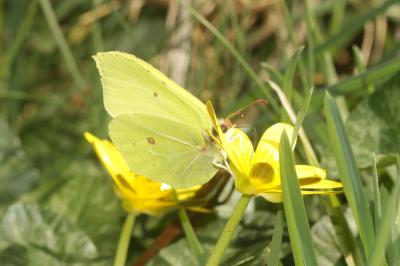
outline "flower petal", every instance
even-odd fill
[[[262,149],[266,142],[275,146],[275,148],[279,150],[279,146],[281,135],[285,130],[289,137],[291,137],[294,129],[293,126],[285,123],[276,123],[267,129],[262,136],[258,145],[257,150]]]
[[[295,167],[297,176],[299,180],[300,184],[314,183],[326,178],[326,172],[324,169],[308,165],[296,165]]]
[[[113,178],[114,177],[119,174],[124,175],[130,171],[128,166],[126,162],[122,156],[119,152],[111,142],[107,140],[103,140],[99,139],[93,135],[86,131],[84,135],[88,142],[92,144],[97,155],[101,162]]]
[[[301,187],[302,193],[307,194],[325,194],[338,193],[342,192],[343,187],[342,183],[336,181],[324,179],[320,180],[320,181],[313,183],[301,185]]]
[[[229,160],[229,164],[232,171],[235,177],[235,185],[238,191],[244,194],[254,194],[255,190],[251,184],[249,177],[249,174],[251,166],[251,162],[254,150],[251,142],[247,135],[241,130],[236,128],[231,128],[225,133],[223,137],[225,140],[224,149],[226,153]]]
[[[248,173],[250,169],[250,165],[254,150],[253,146],[250,140],[246,134],[242,130],[235,128],[231,128],[223,135],[226,140],[226,146],[228,146],[227,155],[231,163],[233,163],[240,171]]]
[[[281,203],[282,201],[282,193],[281,191],[279,192],[271,192],[259,194],[262,197],[266,200],[273,203]]]

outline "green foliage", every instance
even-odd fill
[[[380,86],[377,91],[359,103],[350,115],[346,122],[346,127],[350,141],[354,150],[356,160],[359,167],[366,167],[371,165],[371,155],[374,151],[377,154],[389,154],[398,152],[400,149],[400,135],[397,133],[400,132],[400,120],[399,116],[400,110],[400,79],[399,75],[395,75],[389,80]]]
[[[294,161],[290,143],[286,132],[283,132],[281,139],[281,143],[279,151],[280,153],[280,167],[282,182],[283,198],[283,202],[285,213],[291,244],[293,254],[296,265],[317,265],[310,229],[308,222],[304,204],[302,198]]]
[[[36,204],[27,204],[17,203],[8,207],[8,208],[1,220],[1,254],[2,262],[12,265],[107,265],[107,258],[100,258],[96,246],[86,233],[72,224],[65,218],[49,211],[44,210]]]
[[[360,175],[357,168],[352,150],[345,130],[344,125],[335,102],[331,96],[328,93],[325,98],[325,114],[327,118],[327,123],[332,147],[334,151],[336,161],[340,176],[343,183],[345,193],[356,221],[357,225],[367,258],[375,238],[372,220],[368,205],[361,181]]]
[[[288,122],[287,110],[266,81],[270,79],[281,87],[298,118],[297,128],[301,134],[301,124],[310,143],[303,142],[300,135],[294,154],[296,162],[304,164],[321,164],[328,169],[328,178],[340,178],[345,186],[345,194],[340,196],[304,198],[305,212],[295,186],[290,147],[281,147],[287,156],[282,162],[286,194],[285,211],[292,210],[292,214],[283,219],[282,205],[269,203],[257,197],[248,208],[223,258],[222,265],[291,265],[296,262],[309,260],[320,265],[400,265],[399,170],[395,166],[400,147],[400,80],[398,0],[362,1],[280,1],[263,6],[251,1],[217,1],[212,4],[193,1],[190,7],[172,4],[168,7],[163,1],[148,1],[142,6],[129,5],[127,1],[81,0],[0,1],[0,265],[108,265],[112,263],[125,215],[112,188],[112,182],[95,159],[82,135],[85,130],[106,138],[109,119],[103,106],[101,85],[91,56],[101,51],[124,51],[145,59],[179,82],[203,101],[211,99],[220,115],[225,117],[257,100],[268,98],[268,106],[251,105],[231,121],[251,133],[252,141],[257,142],[257,134],[273,123],[283,120]],[[152,248],[155,240],[171,225],[176,225],[177,213],[152,217],[138,216],[135,222],[126,265],[131,265]],[[188,214],[208,258],[232,208],[232,199],[211,214]],[[159,246],[160,250],[149,257],[149,265],[196,265],[197,261],[182,233]],[[303,241],[292,247],[295,235]],[[301,255],[300,247],[315,255]],[[327,90],[335,97],[324,99]],[[376,153],[376,164],[372,159],[372,153]],[[310,87],[315,87],[311,100]]]

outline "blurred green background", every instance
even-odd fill
[[[174,1],[160,0],[133,0],[129,1],[81,0],[50,1],[46,0],[0,0],[0,261],[2,265],[110,265],[115,249],[124,214],[112,190],[110,181],[83,138],[83,131],[89,131],[101,137],[107,137],[108,118],[102,103],[102,90],[92,56],[98,52],[115,50],[133,53],[159,68],[202,100],[211,99],[222,118],[257,99],[266,99],[278,102],[277,97],[268,98],[228,49],[183,6]],[[385,167],[393,163],[391,153],[400,151],[400,85],[398,75],[400,67],[400,12],[399,1],[348,1],[342,0],[310,1],[210,1],[192,0],[189,4],[215,26],[249,63],[261,80],[268,77],[283,87],[290,59],[301,45],[305,46],[300,62],[300,67],[286,91],[296,111],[300,108],[306,92],[312,84],[316,87],[309,114],[305,121],[305,128],[320,159],[334,179],[336,173],[321,112],[323,91],[328,90],[337,97],[359,165],[368,188],[370,177],[371,151],[380,154],[381,183],[390,187],[392,177]],[[225,265],[261,265],[268,254],[275,212],[280,207],[257,199],[245,219],[225,261]],[[336,265],[345,262],[332,235],[332,225],[324,213],[320,198],[306,199],[315,239],[321,265]],[[132,263],[152,247],[154,239],[177,221],[174,213],[161,217],[141,216],[135,229],[128,261]],[[270,104],[266,107],[252,106],[247,109],[244,121],[237,121],[239,125],[255,127],[259,136],[268,125],[289,118]],[[188,265],[187,260],[194,259],[180,234],[167,249],[147,257],[151,265]],[[224,223],[224,213],[229,213],[229,204],[218,212],[202,216],[199,228],[200,238],[210,249]],[[291,263],[287,236],[281,254],[287,264]],[[301,78],[309,75],[310,69],[316,70],[311,79]],[[298,152],[297,159],[305,162],[304,153]]]

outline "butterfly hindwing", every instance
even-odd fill
[[[204,183],[214,176],[218,169],[213,166],[213,161],[220,156],[214,145],[207,140],[208,137],[206,132],[201,132],[197,128],[185,123],[175,121],[164,117],[146,114],[134,113],[136,114],[125,114],[118,116],[112,120],[109,126],[109,132],[113,142],[125,158],[128,164],[137,174],[146,176],[154,180],[167,183],[176,188],[185,188]]]

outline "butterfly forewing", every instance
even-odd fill
[[[211,124],[208,118],[205,105],[199,100],[177,84],[168,78],[161,72],[142,60],[132,55],[119,52],[108,52],[104,53],[98,53],[95,57],[96,63],[100,73],[104,92],[104,104],[109,114],[113,117],[123,114],[132,113],[141,113],[162,116],[169,119],[187,123],[195,127],[209,129],[211,128]]]

